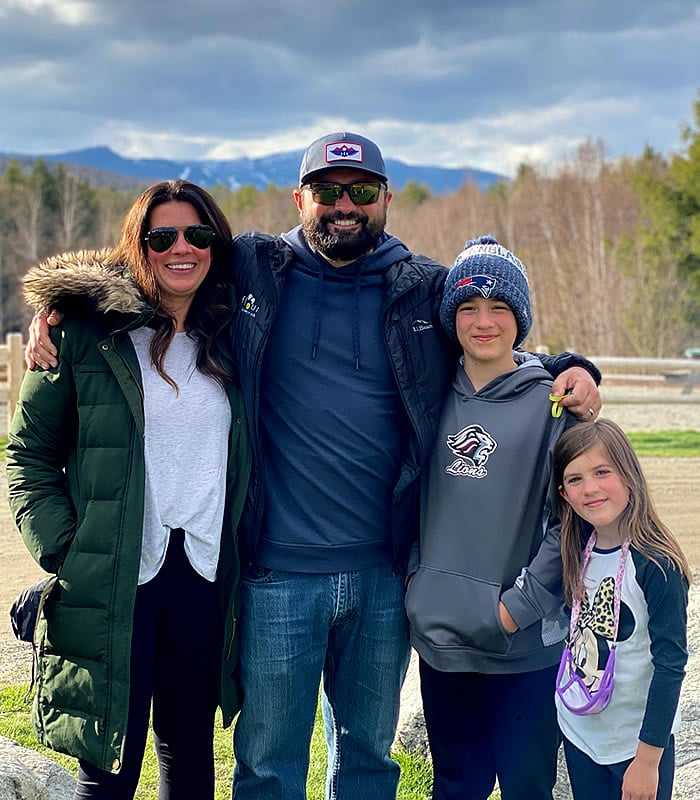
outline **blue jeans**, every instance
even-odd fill
[[[404,610],[404,581],[387,566],[352,572],[325,574],[294,573],[258,568],[243,578],[240,629],[243,706],[234,731],[235,757],[234,800],[303,800],[306,796],[309,750],[318,698],[319,682],[323,674],[322,705],[328,749],[326,796],[329,800],[388,800],[395,797],[400,769],[389,755],[398,717],[400,691],[407,668],[409,655],[408,625]]]

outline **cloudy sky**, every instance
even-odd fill
[[[0,0],[0,152],[41,153],[105,144],[128,157],[223,158],[260,155],[302,147],[314,137],[330,130],[351,129],[376,139],[387,155],[415,163],[478,167],[510,174],[521,160],[551,163],[570,155],[585,137],[603,138],[610,155],[638,154],[647,143],[664,152],[680,149],[682,124],[690,122],[700,86],[700,0],[413,0],[195,0]]]

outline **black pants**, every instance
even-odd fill
[[[421,659],[420,666],[422,700],[434,771],[433,800],[487,800],[498,778],[502,800],[550,800],[556,779],[557,752],[560,740],[554,701],[554,690],[557,667],[519,674],[452,673],[435,671]]]
[[[154,737],[160,770],[159,800],[214,800],[213,729],[218,690],[219,640],[221,628],[215,586],[198,575],[190,565],[185,554],[183,533],[172,531],[165,563],[156,577],[137,589],[132,640],[131,675],[128,720],[122,768],[118,774],[109,773],[81,760],[75,800],[132,800],[137,789],[145,747],[152,700]]]
[[[613,764],[603,765],[597,763],[565,738],[564,745],[566,759],[574,800],[620,800],[624,774],[632,759]],[[675,745],[674,738],[672,735],[664,751],[659,766],[659,782],[656,796],[657,800],[671,800],[675,768]]]

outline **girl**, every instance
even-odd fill
[[[57,367],[26,373],[7,448],[10,505],[25,543],[38,564],[57,577],[35,631],[39,662],[33,723],[43,744],[80,759],[76,799],[131,800],[137,788],[152,703],[155,740],[161,774],[160,799],[214,800],[213,723],[217,703],[228,725],[239,705],[233,676],[237,659],[236,624],[239,569],[236,536],[251,467],[240,400],[229,353],[232,306],[231,232],[224,216],[208,193],[191,183],[176,181],[152,185],[137,199],[125,219],[119,244],[112,252],[67,254],[31,270],[25,281],[26,297],[37,309],[58,308],[66,312],[61,325],[51,331],[59,351]]]
[[[561,540],[565,597],[572,608],[570,638],[562,659],[557,680],[556,701],[574,800],[671,800],[674,769],[674,735],[679,726],[678,701],[687,658],[686,639],[687,592],[690,579],[689,566],[676,540],[656,515],[638,459],[621,429],[608,419],[580,424],[563,434],[554,450],[554,474],[561,496]]]

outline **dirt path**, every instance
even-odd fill
[[[7,504],[7,488],[4,463],[0,461],[0,687],[21,680],[27,680],[31,670],[31,648],[15,640],[10,628],[9,611],[13,599],[22,588],[40,579],[43,573],[28,554],[11,520]]]

